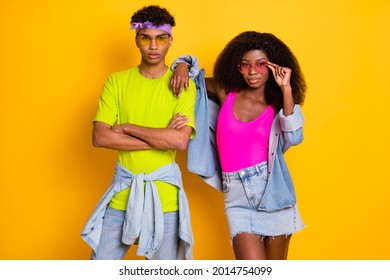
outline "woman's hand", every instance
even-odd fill
[[[276,64],[269,62],[268,63],[268,67],[271,69],[276,82],[278,84],[282,91],[283,97],[283,113],[285,116],[289,116],[293,113],[294,103],[292,94],[292,90],[290,82],[291,75],[292,71],[290,68],[286,67],[282,67]]]
[[[292,70],[291,69],[287,67],[283,67],[278,65],[274,63],[268,62],[268,68],[270,68],[273,74],[275,80],[278,85],[282,88],[286,87],[286,86],[290,87],[291,86],[290,83],[291,74]]]
[[[179,98],[183,90],[183,88],[188,89],[189,87],[189,72],[188,67],[186,63],[178,63],[175,69],[171,78],[170,84],[174,94],[177,98]]]

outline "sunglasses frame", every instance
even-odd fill
[[[250,72],[252,68],[254,69],[256,73],[261,74],[265,73],[267,71],[268,67],[267,68],[268,62],[269,61],[260,61],[262,62],[257,62],[253,65],[247,62],[242,62],[238,65],[238,69],[241,74],[246,75]],[[249,66],[243,70],[242,65],[245,64]]]
[[[154,40],[156,45],[161,46],[162,46],[166,45],[168,41],[170,36],[166,34],[162,35],[159,35],[155,37],[151,37],[147,35],[144,35],[140,34],[142,35],[137,35],[137,39],[139,43],[143,46],[149,46],[151,45],[153,40]]]

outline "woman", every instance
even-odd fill
[[[294,188],[283,154],[290,146],[300,144],[303,139],[302,127],[304,122],[300,106],[304,100],[306,85],[298,63],[294,55],[284,43],[272,34],[249,31],[240,34],[231,40],[219,55],[214,67],[214,78],[206,78],[207,95],[218,100],[221,106],[216,127],[217,148],[222,171],[223,188],[225,203],[225,211],[227,216],[234,252],[237,259],[286,259],[291,235],[304,227],[297,205]],[[178,116],[177,125],[181,125]]]

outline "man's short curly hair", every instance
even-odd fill
[[[279,39],[275,35],[268,33],[261,33],[253,31],[247,31],[241,33],[232,39],[225,47],[219,55],[215,63],[213,76],[216,82],[223,86],[227,92],[242,90],[248,86],[237,67],[241,62],[242,57],[245,52],[252,50],[260,50],[266,54],[270,62],[276,63],[281,66],[290,68],[292,71],[290,82],[292,89],[293,97],[295,104],[303,104],[306,88],[306,84],[298,62],[291,50]],[[266,99],[267,103],[272,105],[277,112],[283,107],[283,96],[280,88],[271,75],[266,84]]]
[[[175,26],[175,20],[173,16],[164,8],[162,8],[156,5],[152,5],[150,6],[146,6],[134,13],[132,17],[131,18],[131,23],[140,22],[146,22],[148,21],[152,23],[156,26],[160,26],[164,24],[170,24],[172,27]]]

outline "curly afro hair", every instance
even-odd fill
[[[131,23],[138,22],[146,22],[148,21],[152,23],[156,26],[159,26],[165,24],[170,24],[172,27],[175,26],[175,21],[173,16],[164,8],[162,8],[156,5],[152,5],[150,6],[146,6],[134,13],[132,17],[131,18]]]
[[[270,61],[284,67],[289,67],[292,71],[290,82],[291,84],[294,102],[297,104],[303,104],[305,96],[306,84],[297,59],[291,51],[282,41],[272,34],[268,33],[261,33],[253,31],[247,31],[241,33],[232,39],[225,47],[219,55],[215,63],[213,76],[216,82],[224,86],[226,92],[238,91],[248,87],[237,67],[241,61],[243,54],[248,51],[253,50],[260,50],[266,54]],[[283,107],[283,96],[280,88],[276,83],[274,79],[268,79],[266,86],[266,99],[267,103],[272,105],[277,112]]]

